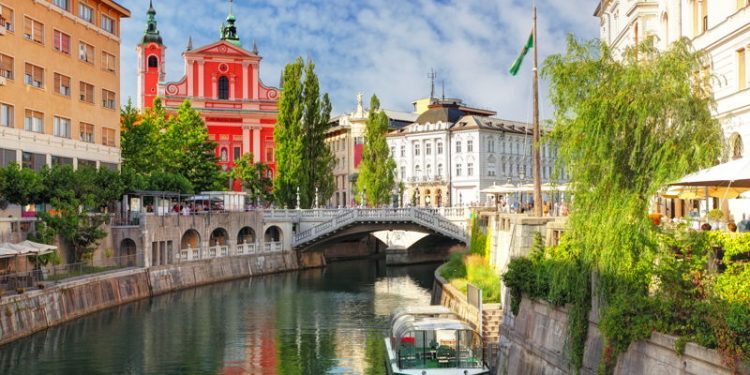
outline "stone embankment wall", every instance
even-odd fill
[[[132,269],[78,278],[42,289],[0,298],[0,345],[90,313],[151,296],[206,284],[264,274],[295,270],[299,269],[300,265],[294,252],[250,255],[220,258],[149,268]],[[315,262],[323,261],[317,258],[303,261],[305,267],[316,266]]]
[[[515,375],[520,374],[568,374],[572,372],[568,365],[568,354],[566,345],[567,333],[567,309],[557,308],[547,303],[523,298],[516,317],[509,311],[505,312],[500,341],[500,355],[498,361],[499,374]],[[710,350],[692,343],[687,343],[683,356],[674,350],[676,337],[653,332],[650,339],[632,344],[627,352],[620,356],[615,371],[616,375],[631,375],[704,374],[731,375],[732,371],[722,364],[721,357],[715,350]],[[588,335],[581,374],[597,374],[598,366],[603,350],[603,339],[598,329],[596,308],[592,308],[590,316]],[[746,366],[740,370],[740,374],[750,374],[750,370]]]
[[[500,330],[500,326],[502,319],[502,312],[500,304],[483,304],[481,316],[477,307],[474,306],[469,303],[466,296],[459,290],[449,284],[439,273],[439,268],[435,273],[435,280],[433,285],[432,300],[432,304],[439,304],[447,307],[462,319],[467,322],[476,330],[482,334],[485,345],[490,345],[497,344],[499,340]]]

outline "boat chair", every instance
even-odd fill
[[[398,353],[399,359],[399,367],[403,369],[414,368],[416,365],[417,360],[416,355],[416,349],[414,345],[409,343],[401,343]]]
[[[453,361],[455,361],[455,350],[445,345],[442,345],[438,347],[436,356],[438,365],[438,367],[443,368],[451,367]]]

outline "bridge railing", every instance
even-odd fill
[[[464,230],[443,216],[433,209],[411,208],[366,208],[362,209],[351,209],[337,215],[330,220],[314,226],[304,231],[299,232],[294,235],[294,246],[305,243],[328,234],[359,221],[376,221],[399,222],[406,222],[410,221],[435,231],[465,241],[466,237]]]

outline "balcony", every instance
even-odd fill
[[[445,184],[446,180],[444,176],[434,175],[436,176],[414,176],[407,178],[407,182],[414,184]]]

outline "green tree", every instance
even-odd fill
[[[269,201],[272,197],[272,190],[273,186],[272,181],[268,176],[270,168],[265,164],[261,162],[253,162],[254,156],[251,152],[241,156],[240,160],[235,160],[235,165],[232,171],[232,178],[241,180],[244,190],[249,194],[249,198],[254,204],[256,201],[263,202]]]
[[[86,261],[90,259],[100,240],[106,237],[106,232],[100,228],[107,218],[103,215],[90,215],[79,208],[92,203],[72,199],[65,201],[56,199],[51,202],[57,211],[54,215],[47,212],[41,212],[37,213],[38,218],[47,226],[56,232],[73,252],[73,262],[77,262]]]
[[[276,176],[274,182],[274,197],[276,202],[283,207],[296,207],[296,192],[299,185],[299,180],[302,170],[302,155],[301,122],[304,111],[304,106],[302,102],[303,85],[301,80],[304,63],[300,56],[294,62],[286,65],[282,74],[283,89],[279,101],[279,111],[274,132],[274,138],[276,145]]]
[[[127,105],[121,109],[121,143],[122,169],[135,171],[141,174],[147,174],[159,167],[158,159],[159,143],[159,130],[166,119],[166,115],[159,100],[155,100],[153,109],[146,112],[143,117],[139,114],[137,109],[132,106],[132,102],[129,99]]]
[[[396,165],[390,154],[385,135],[388,131],[388,117],[380,108],[380,102],[376,95],[372,95],[370,102],[370,107],[365,132],[365,141],[360,169],[356,187],[358,192],[364,191],[367,203],[374,205],[386,204],[390,202],[392,192],[396,186],[395,181],[395,171]]]
[[[183,194],[191,194],[195,192],[195,190],[191,182],[184,176],[178,173],[172,173],[161,171],[154,171],[147,179],[145,183],[146,189],[153,191],[175,192]]]
[[[160,162],[163,166],[161,170],[165,172],[181,174],[189,180],[196,191],[215,190],[226,190],[226,180],[221,172],[215,152],[216,145],[209,137],[208,130],[198,112],[192,108],[190,102],[186,100],[179,107],[176,115],[167,121],[167,127],[159,146]]]
[[[4,199],[13,204],[24,205],[35,203],[42,203],[45,192],[45,187],[42,180],[41,175],[30,169],[26,168],[21,168],[17,163],[12,163],[2,170],[2,193],[0,193]]]
[[[303,116],[301,125],[302,131],[302,137],[301,142],[303,154],[301,162],[302,167],[299,179],[301,207],[306,208],[312,207],[315,202],[315,196],[317,191],[319,202],[327,201],[333,193],[334,187],[333,167],[335,162],[333,154],[325,142],[325,134],[329,124],[331,108],[331,104],[327,93],[320,97],[319,82],[314,70],[315,64],[309,60],[305,68],[305,73],[303,89]]]
[[[552,139],[559,147],[559,162],[569,173],[575,199],[562,247],[557,251],[560,263],[549,276],[550,294],[562,295],[570,303],[569,330],[573,367],[581,367],[591,299],[590,270],[599,276],[598,298],[602,305],[600,328],[606,340],[604,372],[611,371],[619,353],[626,350],[631,341],[643,338],[651,332],[653,320],[647,318],[648,311],[632,307],[647,298],[655,249],[657,231],[647,218],[649,199],[663,186],[691,172],[716,162],[720,153],[721,131],[710,110],[713,104],[707,77],[700,75],[704,57],[694,51],[686,40],[677,41],[665,52],[656,51],[651,40],[625,51],[620,58],[601,42],[580,43],[569,37],[567,54],[552,56],[544,63],[543,76],[550,79],[550,98],[555,107]]]

